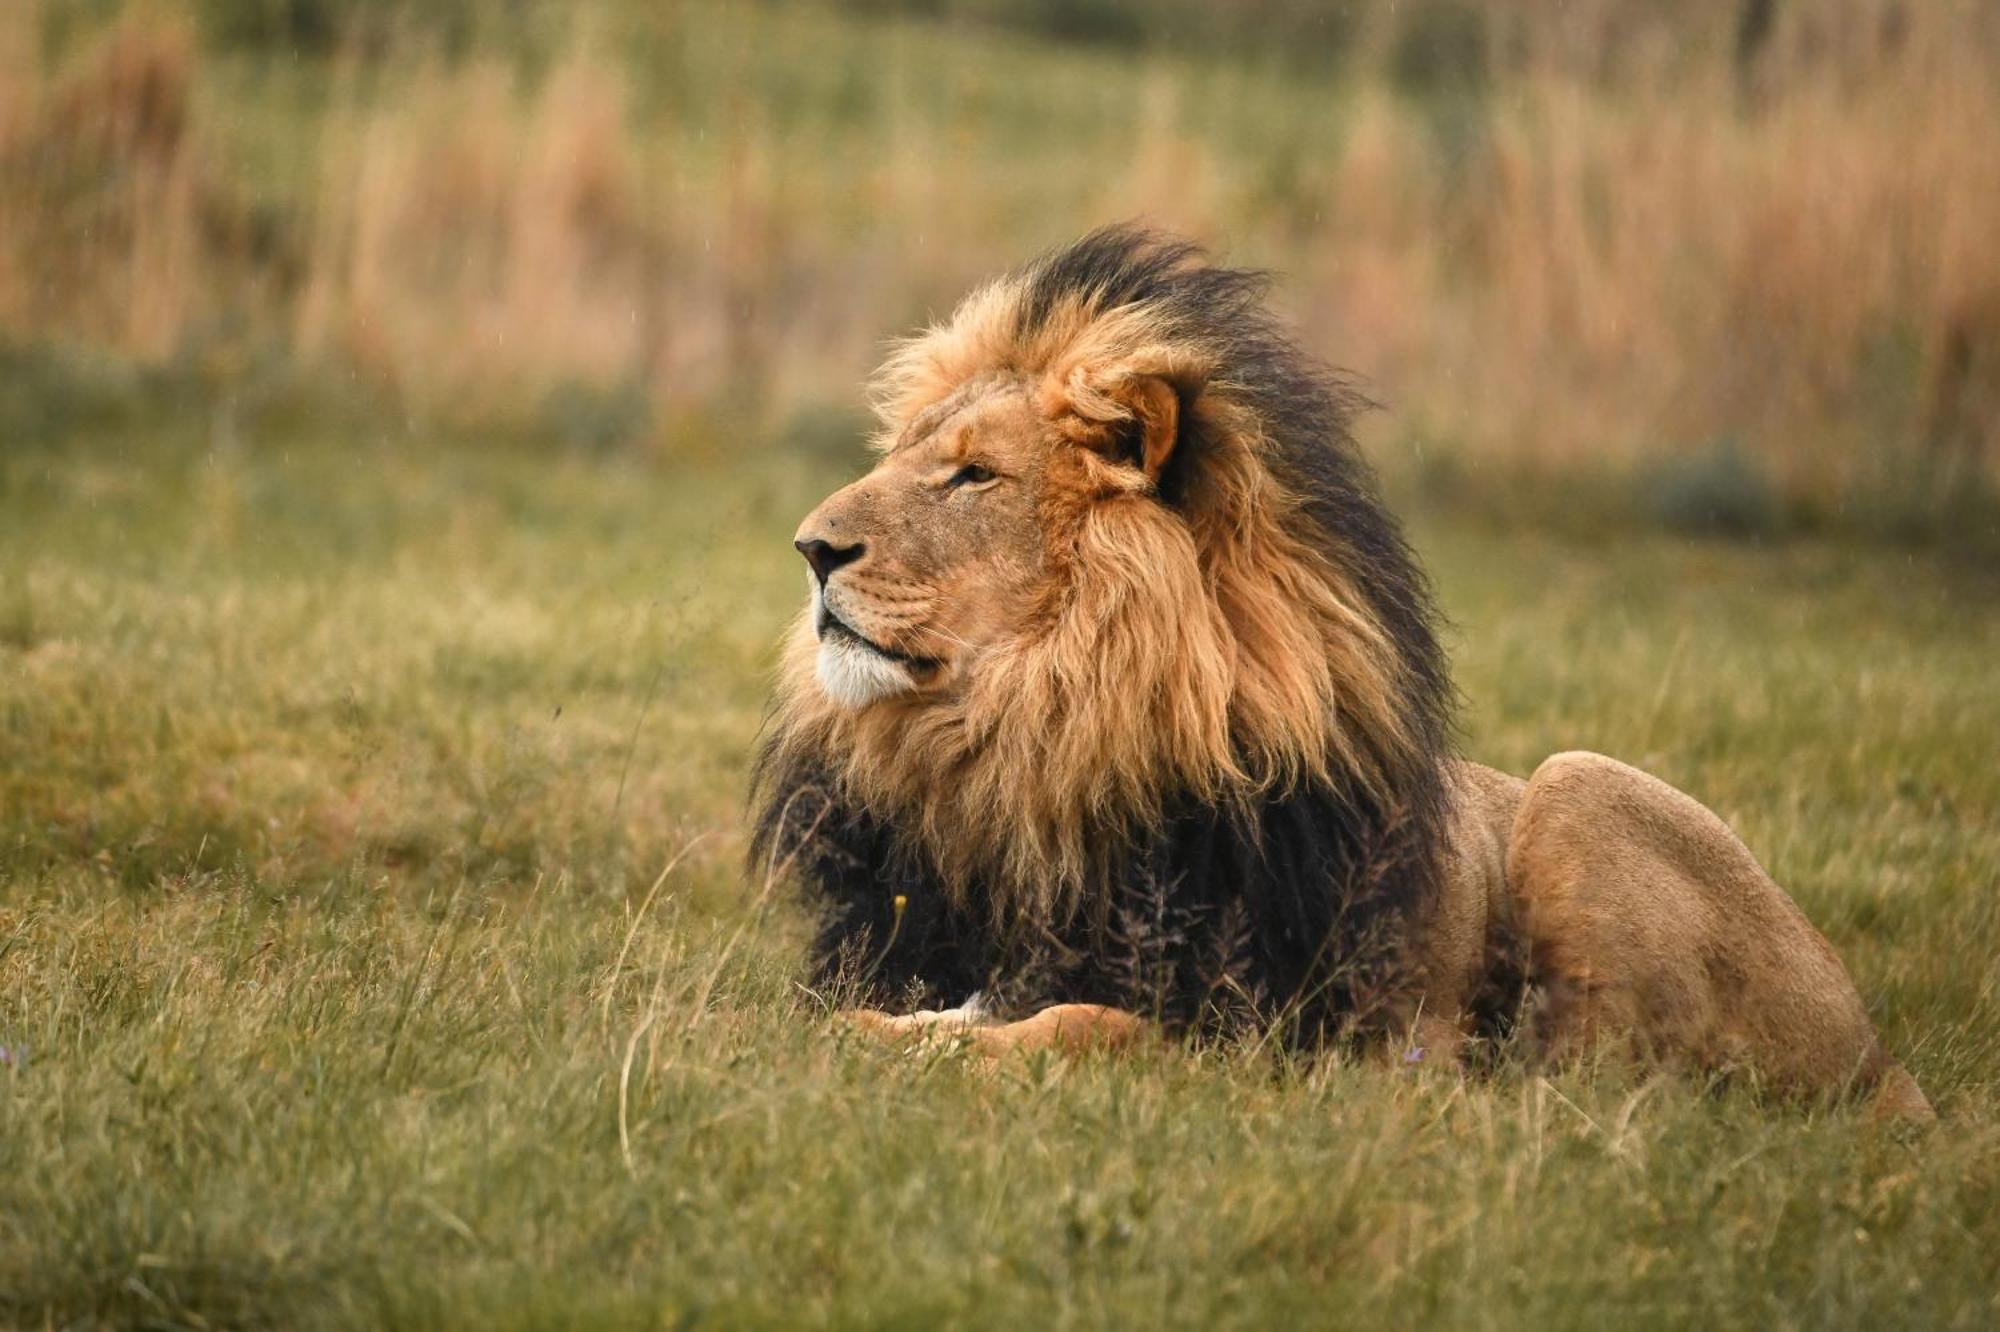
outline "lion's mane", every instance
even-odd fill
[[[973,293],[948,320],[898,347],[875,383],[884,443],[929,409],[995,375],[1028,379],[1052,421],[1116,427],[1122,411],[1103,385],[1141,373],[1165,379],[1180,400],[1178,441],[1155,487],[1132,495],[1093,488],[1094,466],[1043,504],[1047,593],[1008,649],[987,654],[959,697],[843,711],[811,684],[809,656],[788,658],[756,768],[754,859],[759,870],[802,880],[825,912],[817,950],[820,979],[868,1002],[958,1002],[977,989],[1007,1008],[1060,1000],[1111,1003],[1182,1028],[1281,1021],[1301,1040],[1378,1026],[1396,1006],[1438,878],[1452,697],[1428,585],[1348,432],[1356,397],[1304,357],[1265,308],[1263,275],[1211,265],[1196,248],[1123,226],[1097,232]]]

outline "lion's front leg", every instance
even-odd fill
[[[1130,1012],[1101,1005],[1075,1003],[1050,1006],[1028,1018],[1013,1023],[975,1028],[968,1033],[976,1046],[989,1057],[1045,1049],[1073,1055],[1095,1050],[1121,1050],[1135,1045],[1148,1033],[1151,1024]]]
[[[951,1009],[923,1010],[908,1014],[893,1014],[870,1008],[842,1010],[836,1017],[871,1036],[892,1044],[910,1044],[928,1040],[958,1038],[977,1030],[994,1029],[1001,1025],[990,1014],[977,993],[964,1003]]]
[[[1834,951],[1722,820],[1696,801],[1654,777],[1597,754],[1571,753],[1554,756],[1535,771],[1521,797],[1506,855],[1506,884],[1520,915],[1534,970],[1548,988],[1537,1034],[1558,1055],[1608,1042],[1630,1046],[1644,1056],[1720,1070],[1746,1066],[1780,1090],[1807,1096],[1831,1096],[1852,1089],[1872,1092],[1879,1115],[1927,1120],[1932,1110],[1908,1072],[1884,1051],[1854,985]]]
[[[1096,1004],[1061,1004],[1048,1007],[1025,1019],[1009,1023],[996,1022],[974,999],[959,1008],[894,1016],[874,1009],[849,1010],[842,1014],[845,1020],[870,1035],[893,1044],[906,1045],[936,1041],[965,1042],[989,1058],[1047,1049],[1069,1054],[1128,1048],[1140,1040],[1150,1028],[1148,1022],[1128,1012]]]

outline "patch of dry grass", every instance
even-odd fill
[[[1145,215],[1287,272],[1281,294],[1318,352],[1365,375],[1397,411],[1383,438],[1478,470],[1628,473],[1662,461],[1690,466],[1732,443],[1792,507],[1824,517],[1889,496],[1941,522],[2000,465],[2000,31],[1977,4],[1780,6],[1753,48],[1721,7],[1678,14],[1603,1],[1499,13],[1475,25],[1474,64],[1416,76],[1393,10],[1373,11],[1343,72],[1050,44],[1002,32],[793,6],[607,7],[534,63],[481,46],[447,61],[412,39],[284,72],[205,52],[171,5],[149,5],[50,65],[31,8],[10,8],[0,46],[0,329],[197,358],[226,390],[244,379],[258,344],[361,371],[427,413],[520,418],[575,386],[641,403],[609,432],[645,438],[665,419],[724,400],[771,406],[849,401],[881,338],[946,305],[976,277],[1105,220]]]

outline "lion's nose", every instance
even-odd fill
[[[795,541],[794,545],[804,557],[822,586],[834,571],[858,559],[864,553],[864,544],[858,543],[843,547],[838,547],[824,540],[815,538]]]

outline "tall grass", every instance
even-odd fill
[[[1638,472],[1731,452],[1800,510],[1821,513],[1891,494],[1938,515],[2000,473],[2000,19],[1974,3],[1705,7],[1683,13],[1615,0],[1495,13],[1434,2],[1347,10],[1333,63],[1200,54],[1168,41],[1058,43],[995,5],[931,6],[945,21],[877,12],[894,6],[603,7],[563,22],[532,6],[541,44],[453,40],[369,4],[366,37],[282,63],[223,44],[170,3],[137,7],[100,32],[12,5],[0,28],[0,332],[105,344],[143,358],[191,357],[227,383],[251,344],[358,372],[422,412],[528,418],[582,394],[641,404],[611,432],[647,436],[682,410],[849,401],[881,337],[943,307],[968,280],[1097,222],[1147,216],[1286,271],[1283,293],[1317,352],[1366,376],[1389,405],[1391,464],[1412,445],[1463,470]],[[1146,33],[1112,4],[1084,37]]]

